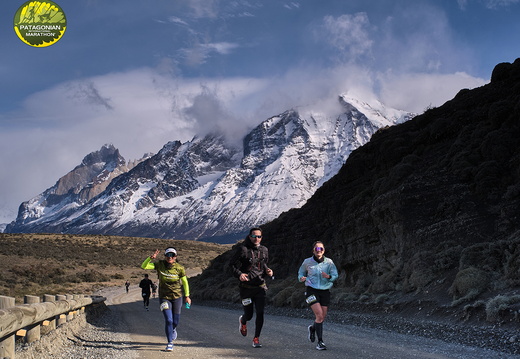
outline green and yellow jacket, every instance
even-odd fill
[[[152,269],[156,270],[159,280],[159,298],[164,299],[173,300],[182,297],[182,287],[184,290],[184,295],[189,296],[190,295],[188,282],[184,267],[175,261],[171,267],[163,260],[156,262],[151,262],[151,258],[149,257],[144,260],[141,266],[144,269],[148,270]]]

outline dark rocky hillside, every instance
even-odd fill
[[[333,290],[334,305],[354,309],[429,315],[442,315],[453,319],[480,320],[491,322],[519,322],[520,312],[520,58],[513,63],[502,63],[495,67],[489,84],[473,90],[462,90],[450,101],[400,125],[379,130],[366,145],[353,152],[339,173],[321,187],[305,206],[282,214],[278,219],[264,225],[264,244],[268,247],[276,279],[270,283],[269,298],[273,305],[300,307],[303,303],[303,286],[296,281],[296,273],[303,259],[310,256],[313,241],[321,240],[340,271],[340,276]],[[237,300],[236,283],[227,269],[230,252],[215,259],[210,267],[192,281],[194,295],[208,299]]]

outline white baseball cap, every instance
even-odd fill
[[[176,257],[177,255],[177,251],[173,248],[167,248],[165,251],[164,255],[165,253],[165,255],[169,253],[173,253]]]

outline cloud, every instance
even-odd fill
[[[207,49],[209,53],[209,51],[214,51],[220,54],[224,54],[225,55],[231,53],[233,49],[234,49],[240,46],[237,43],[221,42],[219,43],[213,43],[202,45],[202,47]]]
[[[194,18],[216,18],[219,13],[219,0],[185,0],[191,11]]]
[[[263,80],[250,78],[208,79],[187,79],[172,77],[162,72],[147,68],[137,70],[108,74],[64,83],[32,95],[23,102],[23,106],[14,113],[2,115],[2,129],[0,136],[4,145],[22,149],[23,141],[11,141],[15,137],[28,135],[32,141],[45,146],[50,137],[55,141],[61,136],[73,138],[81,155],[96,150],[106,142],[113,143],[127,159],[136,158],[147,152],[158,151],[167,141],[176,140],[187,141],[213,123],[218,128],[228,128],[230,121],[243,121],[246,127],[260,119],[251,119],[254,111],[251,107],[255,100],[254,93],[265,86]]]
[[[520,2],[520,0],[479,0],[479,2],[483,4],[487,9],[495,10],[499,8],[507,7],[511,6]],[[468,4],[470,0],[457,0],[458,5],[461,10],[466,10],[468,6]]]
[[[211,55],[215,53],[221,55],[227,55],[231,53],[235,49],[239,47],[239,45],[235,43],[223,42],[218,43],[214,43],[198,44],[190,48],[184,48],[179,51],[184,59],[184,63],[192,67],[197,67],[205,63]]]
[[[435,73],[452,73],[459,70],[462,61],[469,66],[474,62],[474,55],[467,44],[461,42],[453,32],[448,16],[442,9],[423,3],[416,3],[408,6],[395,5],[393,12],[378,16],[373,12],[369,13],[361,12],[353,14],[329,15],[323,17],[321,24],[314,29],[315,41],[319,43],[324,43],[329,47],[323,52],[323,57],[327,56],[333,66],[340,66],[346,64],[355,64],[368,69],[381,72],[390,71],[404,74],[426,72]]]
[[[369,62],[369,66],[381,72],[391,71],[397,74],[430,73],[445,74],[459,72],[463,63],[464,68],[469,69],[477,61],[474,51],[467,42],[461,40],[459,36],[455,33],[446,12],[436,7],[425,4],[418,4],[401,8],[399,11],[381,21],[374,32],[375,41],[372,49],[373,61]]]
[[[72,83],[70,85],[68,98],[81,102],[83,102],[88,105],[101,106],[108,110],[112,110],[113,109],[110,98],[106,98],[102,96],[97,88],[93,82],[78,82]]]
[[[333,47],[340,51],[343,55],[342,61],[351,61],[359,59],[361,56],[369,54],[373,44],[373,41],[370,36],[370,22],[366,13],[358,13],[353,15],[347,14],[338,17],[326,16],[323,20],[323,27],[326,34],[317,38],[324,39]]]
[[[183,20],[175,16],[171,16],[167,19],[172,23],[174,23],[188,26],[188,24]]]
[[[507,7],[516,4],[520,2],[520,0],[484,0],[483,2],[488,9],[496,9],[500,7]]]
[[[461,10],[465,10],[467,6],[468,0],[457,0],[458,5]]]
[[[290,3],[285,3],[283,6],[288,9],[291,10],[295,9],[299,9],[301,5],[300,3],[296,2],[288,2]]]
[[[455,96],[461,89],[468,88],[475,88],[483,85],[487,82],[483,79],[474,77],[462,72],[451,74],[412,73],[398,76],[390,73],[377,75],[380,87],[379,96],[382,102],[394,108],[420,113],[424,112],[429,107],[438,107]]]
[[[195,95],[191,100],[191,104],[183,110],[184,115],[190,120],[197,124],[198,131],[196,135],[201,136],[214,132],[226,134],[227,138],[232,142],[240,146],[244,135],[248,126],[247,122],[239,120],[236,115],[232,113],[221,98],[217,88],[211,89],[206,86],[201,86],[201,92]]]

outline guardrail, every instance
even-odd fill
[[[53,330],[57,327],[67,322],[72,320],[78,316],[84,314],[86,306],[103,302],[107,299],[99,296],[75,295],[43,295],[43,302],[40,302],[40,297],[28,295],[24,297],[24,304],[15,306],[15,298],[4,296],[0,296],[0,359],[15,359],[15,342],[16,336],[24,337],[26,342],[30,343],[40,339],[41,335],[41,327],[48,327],[47,331]]]

